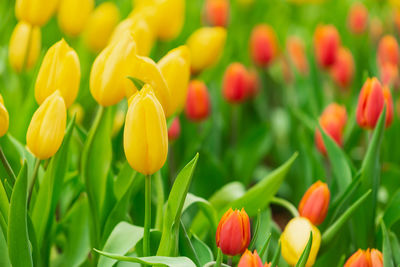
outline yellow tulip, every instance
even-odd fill
[[[148,56],[153,46],[154,40],[154,35],[149,25],[145,19],[141,16],[131,17],[126,19],[119,23],[114,31],[109,43],[117,41],[121,38],[122,35],[131,33],[136,44],[137,54],[143,56]]]
[[[149,26],[154,35],[157,35],[158,27],[158,9],[156,5],[155,5],[153,1],[149,0],[146,4],[142,4],[137,7],[135,5],[135,7],[129,15],[128,17],[134,19],[138,18],[139,17],[145,20]]]
[[[26,139],[29,150],[39,159],[47,159],[54,155],[58,150],[63,140],[66,126],[66,108],[64,100],[61,95],[60,91],[56,91],[43,102],[36,111],[33,116],[29,126]]]
[[[117,42],[113,42],[100,53],[94,61],[90,75],[90,91],[95,100],[102,106],[109,106],[117,103],[124,98],[125,92],[136,90],[134,85],[127,77],[131,75],[132,71],[130,70],[135,66],[134,61],[136,58],[135,42],[130,34],[126,34]]]
[[[25,68],[28,69],[32,68],[35,64],[38,58],[40,53],[41,42],[41,38],[40,27],[32,26],[26,22],[20,21],[15,27],[10,39],[9,48],[9,60],[10,64],[15,71],[20,72]]]
[[[62,31],[71,36],[78,36],[83,30],[94,7],[94,0],[61,0],[58,9],[58,24]]]
[[[85,114],[83,107],[78,103],[73,103],[69,108],[68,112],[70,117],[73,117],[75,114],[75,121],[78,125],[82,124],[84,117],[84,112]]]
[[[282,255],[289,265],[294,266],[298,261],[305,248],[307,243],[309,239],[310,233],[312,230],[313,237],[311,249],[308,260],[305,266],[312,266],[314,263],[320,246],[321,240],[321,235],[319,231],[308,219],[301,217],[295,217],[288,223],[280,238],[281,244],[281,249]]]
[[[4,136],[7,132],[9,127],[9,115],[7,110],[4,104],[4,101],[2,96],[0,93],[0,137]]]
[[[16,16],[19,21],[25,21],[30,24],[36,26],[41,26],[45,24],[51,17],[55,11],[57,7],[58,0],[16,0],[15,8],[15,12]]]
[[[159,61],[158,65],[167,83],[169,90],[171,94],[170,113],[180,112],[183,108],[186,102],[186,99],[190,77],[190,52],[187,46],[183,45],[172,50]]]
[[[125,121],[125,113],[123,110],[119,109],[116,112],[114,119],[112,128],[112,132],[111,136],[114,137],[119,133],[123,126]]]
[[[185,0],[158,0],[156,4],[158,5],[158,29],[157,33],[159,38],[163,40],[169,40],[174,38],[178,36],[181,32],[185,17]]]
[[[160,169],[164,164],[166,160],[168,151],[168,139],[166,119],[161,105],[155,96],[150,85],[146,84],[140,91],[136,93],[128,109],[125,121],[124,136],[124,150],[128,161],[132,168],[145,175],[149,175],[154,173]]]
[[[193,72],[198,72],[216,63],[219,59],[224,47],[226,38],[226,29],[221,27],[204,27],[197,30],[193,33],[191,35],[187,41],[187,44],[191,53],[191,63]]]
[[[98,52],[105,48],[110,39],[111,35],[119,20],[119,11],[116,5],[112,2],[104,2],[95,9],[92,13],[88,20],[83,34],[84,36],[84,41],[88,48],[95,52]]]
[[[49,96],[57,90],[59,90],[65,101],[67,108],[75,101],[79,89],[80,79],[81,76],[79,59],[77,53],[62,39],[51,47],[48,50],[44,58],[38,74],[35,86],[35,95],[36,101],[40,104]]]

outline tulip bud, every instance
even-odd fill
[[[2,96],[0,93],[0,137],[4,136],[7,132],[9,127],[9,115],[7,110],[4,104],[4,101]]]
[[[379,65],[381,66],[385,64],[385,63],[389,63],[395,66],[397,66],[399,61],[399,51],[398,44],[395,38],[391,35],[385,35],[379,42],[377,54],[377,60]]]
[[[352,6],[348,15],[348,26],[351,32],[355,34],[360,34],[364,33],[367,27],[368,19],[368,11],[366,7],[361,3],[357,2],[352,5]]]
[[[119,133],[123,126],[125,121],[125,113],[123,110],[119,109],[118,109],[115,114],[115,115],[112,128],[111,135],[113,137],[114,137]]]
[[[41,36],[40,27],[32,26],[26,22],[20,21],[15,27],[10,39],[9,48],[9,60],[10,64],[15,71],[20,72],[25,68],[28,69],[32,68],[35,64],[38,58],[40,53],[41,43]]]
[[[112,43],[108,46],[98,55],[93,64],[90,75],[90,91],[95,100],[102,106],[109,106],[117,103],[124,98],[126,91],[136,91],[136,90],[133,84],[127,77],[132,73],[132,68],[136,66],[133,63],[136,57],[135,43],[131,35],[127,34],[118,42]]]
[[[120,15],[117,6],[112,2],[103,2],[92,12],[87,22],[83,35],[85,44],[88,48],[94,52],[98,52],[105,48],[110,39],[111,35],[119,20]]]
[[[347,113],[345,107],[340,105],[333,103],[326,108],[319,119],[320,126],[325,132],[327,134],[336,142],[338,146],[342,146],[342,136],[344,127],[347,121]],[[317,127],[315,137],[317,147],[322,154],[326,156],[326,150],[321,133]]]
[[[258,93],[260,89],[260,82],[258,74],[256,70],[252,68],[248,72],[248,92],[247,94],[249,98],[255,97]]]
[[[286,45],[290,61],[296,69],[301,75],[308,75],[309,69],[308,61],[307,58],[305,50],[304,42],[300,38],[293,36],[288,39]]]
[[[246,100],[247,94],[248,94],[249,82],[248,74],[246,68],[240,63],[236,62],[229,65],[225,72],[223,80],[223,95],[226,100],[231,103],[240,103]]]
[[[219,27],[203,27],[193,32],[186,42],[191,54],[191,63],[192,71],[195,73],[199,72],[207,68],[216,63],[219,59],[223,51],[225,45],[226,37],[226,29]]]
[[[369,267],[371,266],[371,262],[370,255],[368,251],[364,251],[360,249],[350,257],[346,262],[344,266],[345,267]]]
[[[335,63],[337,54],[341,43],[339,34],[336,28],[332,25],[321,25],[316,28],[314,35],[314,46],[316,59],[319,66],[323,68],[327,68],[331,66]]]
[[[229,1],[227,0],[206,0],[204,6],[204,16],[205,20],[209,25],[214,26],[226,27],[228,22],[229,12]]]
[[[254,27],[251,33],[250,41],[250,45],[251,55],[253,60],[257,65],[265,67],[269,65],[276,57],[278,53],[278,43],[277,38],[275,32],[271,26],[265,24],[261,24]]]
[[[78,36],[82,32],[91,13],[94,7],[94,0],[61,0],[58,9],[58,24],[61,30],[68,35],[73,36]]]
[[[280,237],[281,245],[281,252],[283,257],[289,265],[293,266],[297,263],[303,252],[308,242],[310,235],[311,230],[312,232],[312,244],[309,256],[306,265],[308,267],[313,265],[317,256],[321,241],[321,235],[319,231],[308,219],[301,217],[296,217],[289,221]]]
[[[19,21],[24,21],[34,26],[41,26],[45,24],[50,18],[53,14],[58,4],[58,0],[16,0],[15,8],[15,12],[16,16]]]
[[[349,49],[342,47],[338,50],[336,60],[331,69],[330,72],[332,78],[335,82],[338,85],[342,88],[348,88],[351,84],[353,80],[354,74],[354,62],[353,57]]]
[[[168,137],[169,141],[173,141],[179,138],[181,130],[180,122],[179,117],[175,117],[172,122],[168,130]]]
[[[35,85],[35,98],[39,105],[50,95],[55,91],[59,90],[68,108],[75,100],[79,89],[80,79],[81,76],[79,59],[77,54],[63,39],[50,47],[45,56],[39,71]]]
[[[371,267],[383,267],[383,256],[381,252],[379,250],[375,249],[371,249],[370,252],[371,263]]]
[[[254,251],[253,254],[248,250],[246,250],[244,254],[241,257],[238,264],[238,267],[263,267],[263,265],[261,259],[257,253],[257,251]]]
[[[161,105],[154,94],[150,85],[145,84],[143,88],[134,95],[128,109],[125,121],[124,136],[124,149],[127,160],[133,169],[145,175],[149,175],[158,171],[164,164],[166,160],[168,151],[168,140],[166,119]]]
[[[382,83],[385,86],[391,86],[396,85],[397,81],[398,81],[399,75],[398,67],[388,62],[386,63],[385,63],[381,66],[379,66],[380,75]]]
[[[322,183],[321,181],[318,181],[312,185],[306,192],[303,197],[299,205],[299,212],[300,216],[304,217],[310,220],[314,225],[318,225],[322,223],[326,216],[328,209],[330,198],[330,192],[328,187],[326,183]]]
[[[170,91],[172,97],[170,105],[171,113],[180,112],[184,107],[186,100],[188,88],[190,77],[190,52],[187,46],[183,45],[171,50],[168,54],[163,57],[157,64],[161,71],[161,72],[165,79]]]
[[[365,83],[362,88],[359,96],[356,114],[357,123],[358,123],[360,127],[367,129],[373,129],[377,122],[385,104],[387,108],[386,113],[386,127],[388,127],[391,123],[393,115],[393,104],[390,90],[386,87],[382,88],[382,86],[379,81],[375,78],[369,79]]]
[[[60,91],[57,90],[44,101],[35,112],[30,123],[26,136],[27,146],[32,153],[39,159],[47,159],[54,155],[58,150],[63,140],[66,126],[66,108],[64,100],[61,95]]]
[[[197,122],[203,121],[203,120],[207,119],[210,113],[210,97],[206,86],[203,81],[194,80],[189,83],[185,109],[186,116],[191,120]]]
[[[75,116],[75,121],[78,125],[82,124],[84,117],[84,112],[85,114],[83,107],[78,103],[74,103],[76,104],[73,104],[69,107],[68,112],[69,116],[71,117]]]
[[[373,17],[370,22],[369,33],[373,42],[376,43],[381,37],[383,33],[383,28],[382,21],[377,17]]]
[[[185,0],[160,0],[156,3],[157,7],[157,11],[158,17],[157,15],[158,23],[157,34],[160,39],[165,40],[170,40],[176,38],[180,33],[182,29],[185,17]]]
[[[216,244],[221,250],[224,254],[232,256],[236,255],[241,254],[246,250],[249,245],[251,237],[250,223],[249,218],[247,214],[243,208],[241,211],[237,210],[234,211],[230,208],[223,216],[219,222],[216,234]]]

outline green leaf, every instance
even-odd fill
[[[279,258],[280,260],[281,250],[281,243],[279,242],[277,247],[273,256],[273,258],[271,262],[271,266],[278,266]]]
[[[32,252],[30,247],[27,223],[27,197],[28,185],[27,164],[25,161],[18,176],[11,196],[7,235],[9,255],[13,267],[24,267],[33,266]]]
[[[390,232],[389,235],[391,244],[392,252],[395,251],[400,251],[400,244],[398,240],[396,235],[392,232]],[[398,253],[394,253],[393,255],[395,263],[395,267],[396,266],[400,264],[400,254]]]
[[[259,257],[260,256],[262,259],[264,255],[271,240],[272,235],[273,234],[269,233],[260,251]]]
[[[398,221],[400,220],[400,191],[397,191],[395,195],[392,198],[385,211],[383,216],[383,220],[386,226],[389,228]]]
[[[253,232],[253,236],[249,245],[249,248],[252,250],[254,250],[255,242],[258,236],[258,232],[260,227],[261,216],[261,212],[259,209],[258,211],[254,228]]]
[[[129,76],[127,78],[134,84],[137,89],[137,90],[141,90],[141,89],[144,85],[145,83],[141,80],[137,78]]]
[[[216,230],[218,223],[217,214],[211,203],[204,199],[200,197],[194,195],[190,193],[188,193],[183,207],[182,213],[183,213],[187,210],[194,205],[196,205],[202,210],[204,214],[209,220],[211,226],[213,230]]]
[[[391,250],[390,238],[386,227],[383,221],[381,221],[381,226],[383,238],[383,267],[394,267],[393,261],[392,248]]]
[[[200,266],[203,266],[214,259],[213,254],[211,250],[203,241],[199,239],[196,235],[192,234],[191,242],[199,258],[200,264]]]
[[[114,259],[118,261],[122,261],[138,263],[146,265],[153,265],[173,267],[196,267],[196,266],[189,258],[185,257],[165,257],[161,256],[145,257],[132,257],[124,256],[116,254],[109,253],[95,249],[94,248],[95,251],[104,256]]]
[[[0,182],[0,222],[4,222],[0,224],[2,232],[5,233],[7,233],[8,216],[9,212],[9,203],[7,195],[2,184]]]
[[[306,246],[302,253],[302,254],[299,259],[297,263],[296,262],[296,267],[305,267],[308,260],[312,245],[313,235],[312,236],[312,231],[310,231],[310,236]]]
[[[246,191],[246,190],[243,184],[239,182],[233,182],[224,186],[216,192],[213,195],[209,200],[209,201],[215,209],[219,212],[225,208],[228,204],[238,199],[244,195]]]
[[[0,266],[5,267],[12,267],[9,257],[7,244],[6,240],[6,236],[2,230],[1,228],[0,230]]]
[[[201,266],[198,254],[193,245],[187,233],[184,225],[181,220],[179,238],[179,255],[188,257],[189,258],[195,262],[197,266]]]
[[[157,252],[157,256],[172,256],[176,255],[177,251],[177,241],[179,229],[179,224],[183,207],[187,194],[193,174],[198,159],[198,155],[197,153],[193,160],[188,163],[178,175],[172,187],[166,206],[165,212],[165,216],[163,222],[163,226],[162,235],[158,251]]]

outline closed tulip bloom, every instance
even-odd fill
[[[286,45],[288,53],[289,58],[291,62],[297,71],[302,75],[308,75],[309,69],[308,61],[307,59],[304,42],[299,38],[295,36],[291,37],[287,40]]]
[[[395,66],[397,66],[399,62],[399,49],[397,41],[394,36],[390,35],[385,35],[379,42],[377,54],[377,58],[378,64],[382,66],[386,63],[389,63]]]
[[[9,127],[9,115],[7,110],[4,104],[4,101],[2,96],[0,93],[0,137],[4,136],[7,132]]]
[[[169,141],[173,141],[179,138],[181,130],[180,122],[179,117],[175,117],[172,122],[168,129],[168,137]]]
[[[246,250],[249,245],[251,237],[250,223],[249,218],[247,214],[244,209],[235,211],[230,208],[223,216],[219,222],[216,234],[216,244],[221,250],[224,254],[232,256],[236,255],[241,254]]]
[[[348,26],[351,32],[355,34],[361,34],[365,32],[368,25],[368,11],[366,7],[361,3],[357,2],[352,5],[348,17]]]
[[[57,152],[63,140],[66,126],[66,116],[67,118],[65,102],[59,91],[56,91],[43,102],[36,111],[33,116],[28,129],[26,139],[29,150],[38,158],[43,160],[51,157]]]
[[[44,58],[37,77],[35,85],[35,98],[39,105],[49,96],[57,90],[59,90],[65,101],[67,107],[69,107],[76,99],[79,88],[81,73],[79,59],[77,53],[62,39],[51,47],[48,50]]]
[[[371,249],[370,251],[371,267],[383,267],[383,256],[381,252],[379,250],[375,249]]]
[[[306,265],[308,267],[313,265],[317,256],[321,241],[321,235],[319,231],[308,219],[301,217],[296,217],[289,221],[280,237],[281,245],[281,253],[283,257],[289,265],[293,266],[297,263],[303,252],[306,246],[310,236],[310,232],[312,231],[312,244],[310,253]]]
[[[314,47],[316,59],[319,66],[323,68],[327,68],[331,66],[335,63],[336,59],[337,53],[339,49],[341,42],[339,34],[336,28],[332,25],[321,25],[316,28],[314,35]]]
[[[187,46],[183,45],[171,50],[168,54],[163,57],[157,64],[160,69],[162,74],[166,81],[170,91],[171,95],[171,100],[170,105],[171,113],[179,112],[183,109],[185,105],[190,77],[190,52]]]
[[[241,257],[238,264],[238,267],[263,267],[263,265],[261,259],[258,254],[255,250],[252,254],[250,250],[246,250]]]
[[[16,0],[15,8],[15,12],[16,16],[19,21],[24,21],[34,26],[41,26],[45,24],[50,19],[54,12],[58,4],[58,0]]]
[[[128,109],[125,121],[124,136],[124,149],[127,160],[133,169],[145,175],[149,175],[158,171],[164,164],[166,160],[168,151],[168,139],[166,119],[161,105],[154,94],[150,85],[146,84],[141,90],[134,95]]]
[[[78,103],[74,103],[69,107],[68,112],[69,116],[71,117],[75,116],[75,120],[76,124],[81,125],[83,121],[85,114],[85,112],[82,106]]]
[[[373,17],[370,22],[369,33],[373,42],[376,43],[381,37],[383,33],[383,25],[381,19],[377,17]]]
[[[229,1],[227,0],[206,0],[204,6],[204,16],[205,20],[209,25],[213,26],[217,26],[226,27],[228,22],[229,16]]]
[[[335,63],[333,65],[330,71],[330,73],[335,83],[342,88],[346,89],[350,86],[353,80],[355,70],[353,57],[349,49],[342,47],[338,50],[338,51]]]
[[[240,103],[246,100],[248,92],[249,84],[249,80],[247,71],[245,67],[240,63],[236,62],[229,65],[225,72],[223,79],[223,95],[226,100],[231,103]]]
[[[384,86],[391,86],[396,85],[397,80],[398,82],[399,75],[399,71],[397,66],[388,62],[379,67],[381,81]]]
[[[375,78],[369,79],[368,78],[362,88],[359,96],[356,114],[357,123],[358,123],[360,127],[367,129],[373,129],[375,126],[383,109],[385,104],[387,108],[386,113],[386,127],[390,126],[393,116],[393,104],[390,90],[386,87],[382,88],[382,86],[379,81]]]
[[[58,24],[61,30],[68,35],[73,36],[78,36],[83,30],[94,7],[94,0],[60,0],[57,15],[58,20]]]
[[[10,39],[8,55],[10,64],[13,69],[18,72],[21,72],[24,68],[28,69],[32,68],[35,64],[38,58],[40,53],[41,43],[41,35],[40,28],[36,26],[33,26],[21,20],[15,27]]]
[[[322,223],[326,216],[328,210],[330,198],[330,192],[328,187],[326,183],[322,183],[321,181],[318,181],[312,185],[306,192],[303,197],[299,205],[299,212],[300,216],[304,217],[310,220],[314,225],[318,225]]]
[[[157,8],[157,16],[158,22],[157,33],[158,37],[162,40],[170,40],[176,38],[180,33],[182,29],[185,18],[185,4],[186,0],[156,0]]]
[[[197,30],[191,34],[186,43],[190,51],[191,57],[191,67],[193,72],[196,73],[205,69],[211,66],[216,63],[219,59],[223,51],[225,45],[226,37],[226,29],[219,27],[204,27]]]
[[[371,262],[370,255],[368,251],[364,251],[360,249],[350,257],[346,262],[344,266],[345,267],[371,267]]]
[[[210,113],[211,106],[210,101],[210,97],[206,86],[203,81],[194,80],[189,83],[185,109],[186,116],[191,120],[197,122],[203,121],[203,120],[207,119]]]
[[[265,24],[261,24],[254,27],[251,33],[250,41],[250,45],[251,55],[253,60],[257,65],[265,67],[269,65],[276,57],[278,53],[278,43],[277,38],[275,32],[271,26]]]
[[[105,48],[110,39],[111,35],[119,20],[120,15],[117,6],[112,2],[105,2],[101,4],[93,11],[88,20],[83,34],[85,44],[88,48],[94,52],[98,52]]]
[[[90,91],[95,100],[102,106],[109,106],[117,103],[124,98],[126,90],[136,90],[132,82],[127,78],[132,71],[133,63],[136,57],[135,43],[130,35],[126,34],[119,42],[115,42],[106,47],[96,58],[93,64],[90,75]]]

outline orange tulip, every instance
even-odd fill
[[[237,210],[234,211],[230,208],[223,216],[220,221],[217,229],[216,236],[216,244],[221,250],[224,254],[234,256],[243,253],[247,248],[250,242],[251,234],[249,217],[243,208],[241,211]]]
[[[240,63],[236,62],[229,65],[225,72],[223,80],[223,95],[226,100],[231,103],[240,103],[246,100],[247,95],[249,90],[249,79],[247,71],[245,67]]]
[[[203,81],[194,80],[189,83],[187,98],[186,101],[185,111],[186,115],[190,120],[198,122],[204,120],[209,116],[211,107],[210,101],[210,97],[206,86]]]
[[[379,250],[375,249],[371,249],[370,252],[371,263],[371,267],[383,267],[383,256],[381,252]]]
[[[227,0],[206,0],[204,6],[204,16],[205,20],[209,25],[213,26],[217,26],[226,27],[228,22],[229,14],[229,1]]]
[[[303,197],[299,205],[299,212],[300,216],[308,218],[314,225],[318,225],[322,223],[326,216],[328,209],[330,198],[330,192],[327,184],[320,181],[315,182],[306,192]]]
[[[308,75],[309,69],[305,48],[304,42],[299,38],[295,36],[291,36],[293,37],[289,37],[286,43],[286,46],[289,58],[291,62],[297,71],[302,75]]]
[[[353,57],[349,49],[342,47],[338,51],[336,60],[331,69],[330,73],[332,78],[335,82],[336,84],[342,88],[348,88],[351,84],[353,80],[355,70]]]
[[[327,68],[331,66],[335,63],[338,50],[341,42],[339,34],[335,26],[331,25],[321,25],[316,28],[314,35],[314,46],[316,59],[319,66],[323,68]]]
[[[252,253],[248,250],[246,250],[244,254],[241,257],[238,264],[238,267],[263,267],[263,265],[261,259],[257,253],[257,251],[255,251]]]
[[[348,17],[348,26],[351,32],[355,34],[360,34],[364,33],[367,27],[368,19],[368,10],[362,3],[358,2],[353,4],[350,10]]]
[[[388,62],[379,67],[379,68],[381,80],[383,85],[387,85],[390,86],[395,85],[399,77],[399,74],[398,67]]]
[[[370,22],[369,33],[373,42],[375,43],[379,40],[383,33],[383,28],[382,21],[377,17],[373,17]]]
[[[379,65],[381,66],[385,64],[386,63],[390,63],[394,65],[395,66],[397,66],[399,61],[399,49],[398,44],[394,36],[390,35],[386,35],[379,41],[377,55],[377,60]]]
[[[346,262],[344,266],[345,267],[371,267],[370,262],[370,256],[368,252],[360,249],[350,257]]]
[[[251,55],[253,60],[257,65],[262,66],[268,66],[276,57],[278,53],[278,43],[277,38],[275,32],[272,27],[266,24],[261,24],[254,27],[251,34],[250,41],[250,45]]]
[[[179,117],[175,117],[172,122],[168,129],[168,137],[169,141],[173,141],[177,139],[180,135],[181,129]]]

